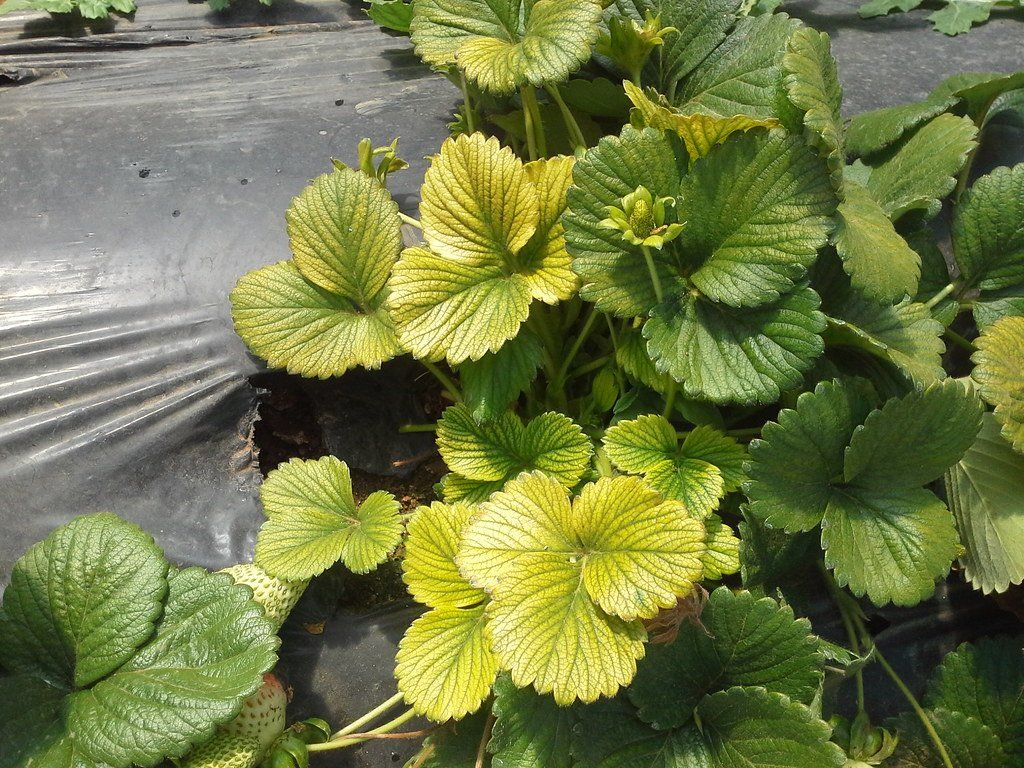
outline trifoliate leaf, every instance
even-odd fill
[[[400,643],[396,659],[396,672],[399,688],[416,711],[438,722],[461,718],[477,709],[488,695],[497,671],[497,660],[492,651],[484,613],[487,594],[467,583],[460,574],[454,560],[463,530],[475,511],[470,506],[435,503],[418,509],[410,522],[403,567],[404,579],[413,598],[433,608],[413,622]]]
[[[966,577],[974,587],[985,593],[1006,591],[1011,584],[1020,584],[1024,579],[1024,456],[1012,450],[1010,444],[1000,435],[998,421],[990,414],[985,414],[982,429],[975,442],[958,464],[948,470],[945,479],[947,495],[965,551],[959,558]]]
[[[592,0],[564,3],[548,0],[418,0],[414,5],[414,15],[411,25],[411,37],[417,53],[426,63],[438,66],[458,65],[481,88],[499,94],[510,93],[525,84],[539,86],[564,81],[590,57],[590,48],[598,33],[601,5]]]
[[[577,284],[565,246],[560,217],[570,179],[573,158],[554,158],[525,166],[508,148],[501,148],[496,139],[476,134],[447,140],[425,176],[421,206],[424,237],[433,250],[416,247],[406,249],[392,272],[389,306],[403,344],[417,357],[436,360],[446,357],[452,365],[498,351],[506,341],[515,337],[534,299],[552,304],[571,296]]]
[[[648,11],[659,19],[664,27],[672,27],[677,31],[667,35],[664,43],[653,51],[644,72],[644,79],[654,84],[658,91],[667,94],[674,93],[679,82],[689,75],[725,38],[726,34],[736,21],[740,4],[738,0],[617,0],[611,7],[622,15],[642,23]]]
[[[712,765],[716,768],[762,768],[816,766],[823,768],[841,768],[846,763],[846,756],[838,746],[829,741],[830,728],[805,706],[777,693],[772,693],[760,688],[738,687],[710,695],[699,704],[696,711]]]
[[[543,345],[537,336],[527,331],[521,331],[516,337],[502,346],[497,352],[486,354],[477,361],[468,360],[458,367],[465,401],[475,420],[485,421],[499,417],[531,384],[541,364]]]
[[[737,686],[756,687],[783,694],[808,705],[812,701],[823,678],[824,658],[807,619],[795,620],[792,609],[769,598],[757,599],[748,592],[733,593],[728,587],[719,587],[712,593],[698,621],[683,623],[676,640],[670,644],[651,647],[629,691],[630,700],[639,708],[639,717],[659,730],[681,726],[691,719],[694,709],[705,695]]]
[[[783,13],[741,19],[723,43],[712,52],[686,81],[676,101],[684,112],[708,112],[726,117],[734,115],[784,119],[792,109],[785,92],[781,62],[790,36],[800,23]]]
[[[217,726],[235,718],[245,698],[261,687],[263,675],[276,663],[277,637],[247,588],[236,587],[229,577],[190,568],[167,577],[168,563],[150,538],[133,525],[105,513],[79,518],[58,529],[28,551],[13,568],[0,613],[0,664],[14,675],[0,677],[0,764],[5,768],[28,765],[122,768],[157,765],[165,758],[179,757],[212,735]]]
[[[954,211],[951,232],[955,261],[960,270],[963,289],[976,288],[981,291],[982,299],[995,298],[997,292],[1008,289],[1018,289],[1024,281],[1024,228],[1020,225],[1024,217],[1024,163],[1011,168],[998,168],[988,175],[978,179],[963,196]]]
[[[397,651],[395,673],[406,700],[418,712],[437,722],[461,718],[477,710],[489,694],[498,669],[498,662],[491,648],[485,615],[485,605],[472,608],[442,607],[432,609],[414,621],[405,633]]]
[[[529,688],[516,688],[507,675],[499,675],[494,687],[495,695],[493,711],[496,718],[487,751],[494,755],[492,765],[496,768],[572,768],[570,742],[576,718],[575,709],[558,706],[552,697],[539,695]]]
[[[486,597],[485,593],[469,584],[459,573],[455,560],[463,530],[475,512],[474,508],[464,504],[448,505],[436,502],[417,509],[409,523],[404,557],[402,563],[404,580],[412,596],[419,602],[431,607],[449,606],[462,608],[480,604]]]
[[[916,384],[926,385],[946,377],[940,361],[946,345],[942,342],[943,325],[933,318],[925,305],[905,300],[896,305],[880,304],[849,291],[845,297],[829,307],[829,328],[824,336],[827,348],[850,348],[863,351],[890,363]]]
[[[725,117],[701,113],[685,114],[653,100],[640,88],[627,80],[623,85],[627,96],[634,107],[631,113],[631,124],[638,129],[645,127],[673,131],[681,137],[691,158],[696,159],[708,154],[714,146],[723,142],[734,133],[760,127],[772,128],[781,125],[773,118],[756,118],[740,115]]]
[[[799,397],[796,409],[780,411],[778,423],[766,424],[762,439],[750,443],[749,482],[745,487],[751,513],[771,524],[792,531],[806,531],[821,523],[826,564],[835,569],[837,581],[878,604],[912,605],[931,594],[936,579],[946,574],[959,546],[951,515],[939,499],[920,486],[935,479],[965,453],[980,428],[981,405],[957,383],[949,380],[889,401],[880,409],[872,411],[865,397],[849,385],[825,383]]]
[[[663,416],[645,415],[630,421],[622,421],[606,430],[604,446],[609,458],[623,472],[641,474],[653,488],[668,497],[682,501],[690,512],[702,518],[714,511],[725,492],[737,489],[742,480],[742,466],[746,450],[733,439],[708,426],[701,426],[689,433],[680,446],[674,427]]]
[[[306,280],[290,260],[249,272],[242,277],[231,294],[232,316],[236,331],[250,349],[274,368],[284,368],[290,373],[311,377],[326,378],[341,375],[353,367],[377,368],[400,352],[393,321],[381,307],[362,310],[349,298],[323,289]]]
[[[839,80],[836,62],[831,53],[830,40],[828,34],[806,27],[795,29],[789,40],[781,65],[786,74],[784,81],[790,101],[803,112],[803,121],[821,155],[826,161],[837,188],[842,187],[842,175],[845,164],[844,145],[844,129],[841,112],[843,90]]]
[[[270,473],[265,480],[261,495],[267,520],[260,529],[257,540],[255,562],[272,576],[291,581],[307,580],[321,573],[340,560],[350,570],[357,573],[367,573],[383,562],[400,541],[402,529],[398,503],[390,493],[379,491],[372,493],[359,505],[354,501],[349,467],[331,455],[317,460],[293,459]]]
[[[976,145],[977,129],[971,118],[942,114],[922,126],[881,163],[874,164],[865,186],[893,221],[909,211],[919,210],[930,218],[939,212],[942,200],[955,186],[956,176],[965,164],[967,156]]]
[[[716,403],[766,404],[776,401],[783,391],[801,384],[803,374],[823,352],[824,345],[820,335],[825,328],[825,318],[818,310],[819,298],[811,289],[802,286],[773,304],[752,309],[734,309],[689,296],[671,300],[656,308],[643,329],[657,367],[683,383],[687,396],[710,400]]]
[[[977,720],[992,730],[1001,742],[1007,756],[1007,765],[1015,765],[1024,755],[1024,650],[1019,639],[1001,637],[982,639],[975,643],[964,643],[954,653],[948,654],[936,670],[926,696],[927,706],[959,712]]]
[[[976,342],[978,349],[972,358],[976,366],[971,376],[979,383],[982,398],[995,408],[995,417],[1001,425],[1003,437],[1010,442],[1015,450],[1024,454],[1024,317],[1005,317],[986,328]]]
[[[164,606],[168,564],[150,535],[107,512],[80,518],[58,529],[26,553],[11,572],[11,584],[6,588],[0,622],[0,663],[13,673],[38,674],[54,687],[71,689],[88,687],[128,661],[151,635]]]
[[[827,239],[836,202],[828,177],[819,161],[800,141],[779,131],[735,135],[698,162],[680,184],[681,203],[686,222],[679,245],[689,263],[699,265],[689,273],[689,280],[707,299],[734,307],[759,306],[775,301],[802,277]],[[785,239],[778,238],[779,229],[787,232]]]
[[[921,273],[921,258],[896,230],[886,213],[865,187],[847,179],[843,185],[844,200],[839,204],[833,242],[854,287],[874,301],[891,303],[916,294]]]
[[[568,209],[563,219],[568,252],[573,256],[573,269],[582,279],[581,297],[595,303],[598,310],[626,317],[644,315],[658,302],[641,248],[623,239],[617,231],[603,227],[600,223],[608,217],[606,207],[619,205],[622,199],[640,187],[647,189],[654,198],[675,197],[678,193],[680,180],[689,164],[688,156],[682,144],[653,129],[638,130],[626,125],[619,136],[605,137],[576,164],[568,197]],[[662,283],[668,286],[675,277],[671,261],[677,240],[666,244],[663,250],[652,254]]]
[[[533,685],[539,693],[553,693],[558,704],[594,700],[601,695],[610,695],[633,678],[636,659],[643,655],[644,630],[636,618],[652,616],[690,592],[702,573],[705,528],[677,502],[665,500],[636,477],[607,478],[586,486],[571,505],[566,490],[551,478],[537,472],[519,476],[487,501],[466,529],[457,562],[464,576],[493,595],[488,610],[495,652],[517,686]]]
[[[846,152],[853,157],[869,157],[896,143],[908,133],[927,121],[947,111],[957,103],[958,99],[950,94],[931,96],[922,101],[867,112],[856,115],[850,120],[846,134]]]
[[[448,502],[463,499],[480,500],[472,491],[474,484],[486,483],[487,495],[523,471],[540,470],[567,488],[575,485],[589,466],[592,450],[590,441],[575,422],[564,415],[552,412],[542,414],[524,425],[515,413],[508,411],[491,421],[481,424],[476,422],[466,405],[457,405],[447,409],[438,424],[437,438],[438,448],[447,465],[455,475],[471,482],[467,485],[445,483],[445,497]],[[493,489],[491,483],[498,483]]]
[[[1005,753],[999,740],[992,730],[977,720],[960,713],[942,709],[927,711],[927,716],[945,748],[954,766],[958,768],[1003,768],[1007,765]],[[942,762],[931,739],[915,713],[906,713],[895,721],[899,736],[897,748],[891,759],[897,768],[941,768]]]
[[[253,271],[241,279],[232,293],[232,314],[237,332],[251,349],[274,367],[285,367],[290,373],[323,378],[341,374],[355,366],[375,368],[400,352],[393,325],[383,309],[388,277],[402,247],[397,203],[378,181],[353,169],[345,168],[318,177],[293,200],[286,215],[293,260]]]
[[[383,28],[405,33],[409,33],[413,14],[413,4],[405,0],[370,0],[370,7],[365,11],[377,25]]]

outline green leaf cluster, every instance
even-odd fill
[[[110,513],[80,517],[57,529],[15,563],[0,609],[0,667],[8,673],[0,678],[0,766],[74,766],[78,768],[121,768],[154,766],[167,758],[177,758],[211,737],[217,726],[233,719],[275,663],[278,640],[247,587],[237,587],[227,575],[212,575],[199,568],[172,569],[149,535]]]

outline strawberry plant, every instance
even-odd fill
[[[75,538],[59,531],[20,562],[0,616],[6,686],[34,686],[52,707],[28,740],[15,711],[0,728],[21,740],[3,768],[40,749],[74,749],[82,765],[151,765],[161,757],[184,758],[189,768],[307,766],[311,756],[382,738],[423,737],[398,729],[418,715],[434,722],[411,768],[632,768],[808,768],[1016,766],[1024,752],[1022,679],[1020,639],[986,639],[947,656],[922,703],[891,666],[869,630],[868,606],[918,606],[955,570],[985,595],[1024,581],[1024,380],[1020,374],[1024,339],[1024,165],[979,175],[972,168],[992,116],[1018,106],[1024,75],[963,74],[943,82],[922,102],[842,119],[842,91],[828,36],[773,10],[779,3],[730,0],[618,0],[610,4],[545,0],[384,0],[369,10],[383,24],[408,31],[419,56],[458,85],[463,102],[424,178],[418,217],[401,211],[387,190],[389,175],[404,168],[397,146],[360,143],[356,168],[337,162],[296,196],[286,214],[292,257],[243,275],[230,297],[235,328],[251,350],[275,369],[325,379],[411,354],[435,380],[447,406],[438,422],[402,428],[432,433],[448,471],[436,485],[438,500],[405,514],[393,495],[379,490],[357,501],[348,467],[341,459],[291,460],[268,474],[260,494],[265,517],[251,562],[226,571],[241,587],[191,569],[168,578],[153,555],[153,584],[191,577],[264,612],[230,640],[264,647],[311,581],[336,564],[363,574],[398,556],[408,593],[423,609],[400,641],[394,666],[399,693],[337,731],[318,719],[285,727],[274,681],[256,693],[273,653],[246,664],[203,721],[115,752],[107,732],[68,727],[86,691],[106,685],[177,607],[135,567],[122,601],[140,614],[97,612],[90,648],[108,648],[71,681],[68,650],[82,621],[50,619],[104,585],[80,566],[62,576],[39,560],[75,552]],[[832,598],[846,636],[845,647],[815,635],[787,574],[805,565]],[[878,665],[908,700],[905,717],[873,723],[863,669]],[[48,632],[60,654],[33,651]],[[834,694],[849,681],[852,705]],[[936,222],[949,211],[949,240]]]

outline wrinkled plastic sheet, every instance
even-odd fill
[[[232,333],[226,295],[241,273],[288,256],[283,214],[290,200],[313,177],[330,169],[331,156],[351,160],[363,135],[379,143],[398,137],[412,170],[393,176],[392,187],[403,209],[413,213],[427,155],[437,150],[459,97],[454,88],[417,62],[406,39],[379,32],[354,5],[334,0],[278,1],[269,9],[244,0],[222,15],[182,0],[143,0],[135,18],[76,25],[22,12],[0,19],[0,565],[0,585],[23,549],[76,514],[109,509],[149,529],[174,561],[219,567],[249,558],[261,517],[256,497],[260,479],[252,436],[258,395],[248,378],[262,369]],[[866,22],[856,17],[857,2],[788,2],[789,11],[832,35],[850,114],[923,97],[943,77],[965,70],[1011,71],[1022,67],[1022,20],[1001,18],[955,39],[933,33],[920,13]],[[394,646],[416,610],[407,603],[368,613],[344,612],[317,635],[289,625],[282,668],[296,691],[294,716],[325,715],[339,723],[391,695]],[[395,426],[420,416],[408,365],[341,382],[331,418],[331,449],[354,466],[376,473],[423,453],[423,436],[398,436]],[[893,625],[879,636],[898,666],[916,680],[960,640],[1015,627],[1011,617],[954,580],[937,599],[911,610],[886,612]],[[331,764],[384,765],[408,755],[410,748],[375,744]],[[1007,129],[981,165],[1021,161],[1020,134]],[[838,637],[833,617],[822,608],[816,628]],[[899,697],[879,679],[879,696],[895,705]]]

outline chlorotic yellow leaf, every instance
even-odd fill
[[[254,562],[272,576],[289,581],[303,581],[319,574],[340,560],[351,570],[358,573],[369,572],[386,559],[401,539],[402,527],[398,514],[400,505],[391,494],[381,491],[373,492],[358,506],[353,499],[349,469],[346,464],[331,455],[317,460],[306,461],[294,459],[268,475],[265,485],[271,487],[262,494],[268,519],[259,531]]]
[[[395,672],[400,690],[416,712],[438,722],[461,718],[476,711],[487,697],[498,671],[498,662],[489,642],[484,605],[473,608],[440,607],[432,609],[414,621],[399,644]]]
[[[740,547],[740,541],[733,530],[716,515],[712,515],[703,522],[707,532],[706,543],[706,552],[702,560],[704,571],[703,578],[709,580],[720,580],[723,576],[737,573],[740,569],[739,551]]]
[[[638,128],[649,127],[661,130],[674,131],[682,138],[691,159],[695,160],[708,154],[714,146],[723,142],[734,133],[761,127],[768,128],[779,127],[779,121],[773,118],[760,118],[743,115],[722,116],[705,113],[684,114],[653,100],[637,85],[627,81],[623,83],[627,96],[634,105],[631,115],[631,123]]]
[[[474,509],[465,503],[448,505],[436,502],[428,506],[418,507],[408,525],[408,533],[402,565],[404,580],[411,594],[417,601],[434,608],[446,606],[460,608],[475,606],[487,598],[483,591],[471,586],[459,573],[455,560],[463,529],[474,513]]]
[[[526,174],[535,187],[539,206],[539,219],[536,231],[519,255],[520,271],[530,286],[533,297],[550,304],[569,299],[578,287],[579,281],[571,267],[571,258],[567,252],[561,216],[565,210],[567,193],[572,181],[572,171],[575,161],[574,157],[560,156],[531,162],[525,165]]]
[[[978,350],[973,357],[976,366],[972,375],[980,385],[982,397],[995,408],[995,416],[1002,426],[1002,434],[1018,452],[1024,453],[1024,317],[1010,317],[1000,319],[984,331],[977,341]]]

